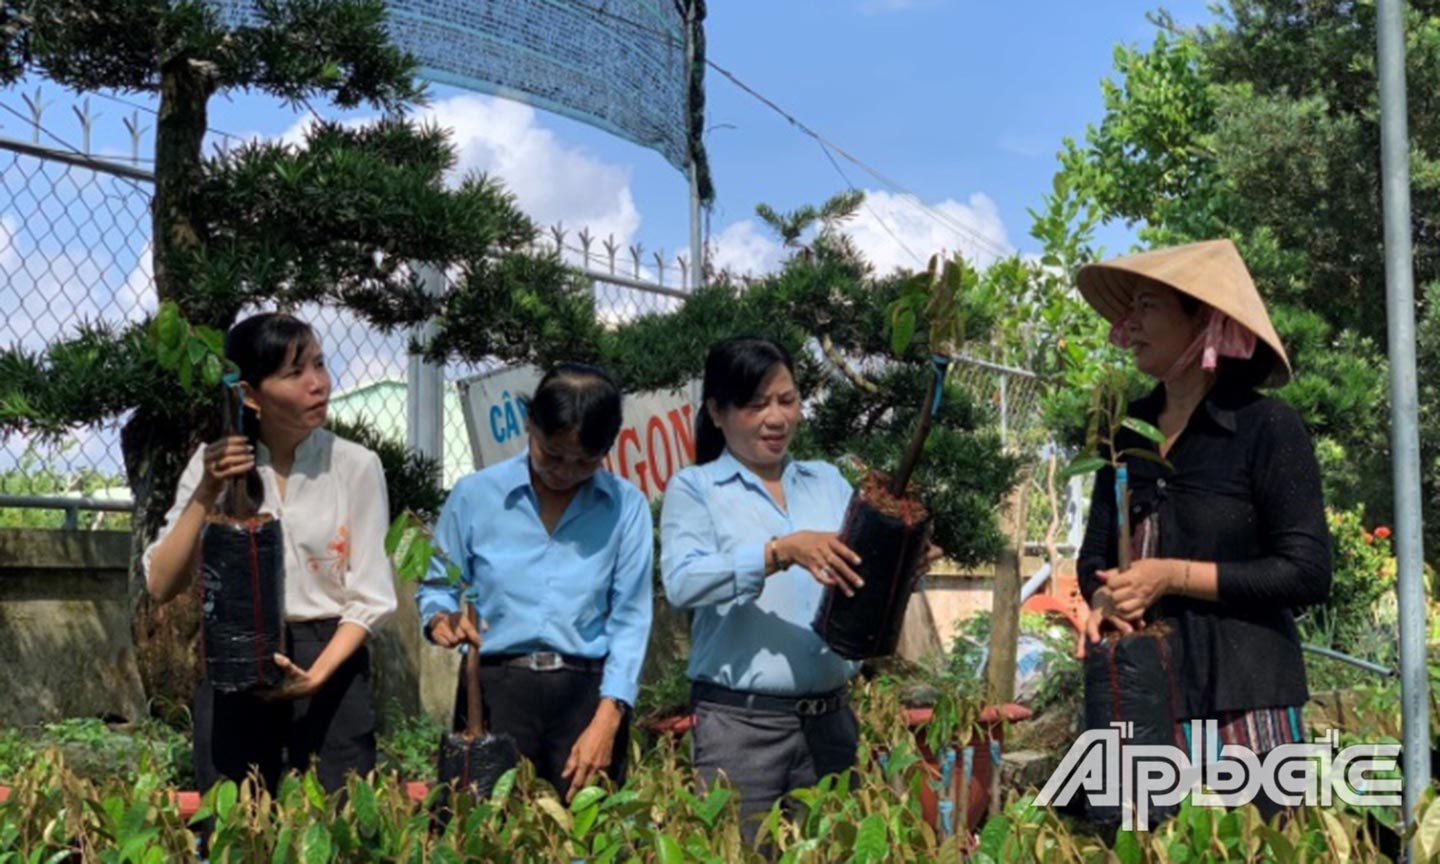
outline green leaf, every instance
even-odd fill
[[[191,364],[198,365],[204,360],[207,355],[206,347],[203,342],[197,339],[191,339],[186,344],[186,353]]]
[[[599,807],[592,806],[585,809],[576,816],[575,822],[572,833],[578,839],[583,840],[592,828],[602,812]]]
[[[583,789],[576,794],[570,806],[571,813],[578,813],[595,805],[605,797],[606,793],[604,788],[592,786]]]
[[[912,309],[907,307],[899,310],[892,323],[892,350],[897,354],[904,354],[913,340],[917,326],[916,312]]]
[[[356,784],[354,794],[352,798],[353,806],[361,833],[367,836],[372,836],[377,832],[379,821],[374,791],[368,782],[360,782]]]
[[[887,826],[884,818],[877,814],[872,814],[864,819],[860,826],[855,843],[854,853],[857,861],[876,862],[883,860],[887,852]]]
[[[224,372],[220,359],[215,354],[207,354],[202,367],[202,376],[205,386],[212,389],[220,385]]]
[[[155,321],[155,331],[160,346],[172,350],[178,349],[184,333],[185,325],[181,317],[178,306],[173,302],[166,301],[161,307]]]
[[[490,798],[491,801],[502,801],[506,799],[510,796],[516,781],[517,769],[513,768],[506,771],[497,781],[492,791]]]
[[[1269,825],[1261,825],[1260,832],[1270,852],[1279,864],[1288,864],[1295,861],[1297,854],[1294,846],[1284,834]]]
[[[407,511],[395,517],[388,529],[384,542],[386,556],[393,557],[414,520],[414,515]]]
[[[326,803],[326,795],[313,770],[305,773],[302,780],[305,796],[310,805],[317,810],[324,811]]]
[[[1107,464],[1103,458],[1095,455],[1087,456],[1082,455],[1065,467],[1059,474],[1059,480],[1067,480],[1072,477],[1098,471]]]
[[[708,828],[713,826],[715,821],[731,799],[733,795],[732,790],[722,787],[714,787],[697,809]]]
[[[330,832],[322,825],[316,824],[311,826],[306,833],[302,842],[302,860],[307,864],[328,864],[332,857],[332,846]]]
[[[182,360],[179,365],[179,369],[180,383],[184,391],[188,394],[193,392],[193,387],[194,365]]]
[[[1138,839],[1133,831],[1118,831],[1116,835],[1113,850],[1122,864],[1138,864],[1142,859],[1142,849]]]
[[[1136,432],[1157,445],[1165,443],[1166,437],[1157,427],[1136,418],[1128,416],[1121,421],[1122,426]]]
[[[214,811],[221,821],[227,820],[236,803],[238,796],[238,788],[233,781],[225,780],[216,789],[214,801],[215,802]]]
[[[669,834],[661,833],[656,835],[656,845],[659,864],[683,864],[686,856],[679,842]]]

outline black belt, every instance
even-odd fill
[[[580,657],[545,651],[528,654],[481,654],[481,666],[502,666],[525,669],[538,672],[550,672],[564,670],[591,672],[604,672],[606,660]]]
[[[806,717],[819,717],[839,710],[848,704],[848,692],[843,688],[824,693],[793,697],[771,695],[735,690],[704,681],[693,681],[691,685],[691,702],[706,702],[767,712],[793,714]]]

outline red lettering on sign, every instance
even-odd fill
[[[642,448],[638,431],[633,428],[625,428],[620,434],[617,449],[619,453],[619,475],[637,484],[643,493],[649,494]],[[636,457],[632,463],[632,454]]]
[[[658,416],[651,416],[646,429],[646,445],[648,452],[648,462],[659,492],[663,492],[668,481],[675,469],[674,460],[669,438],[662,418]],[[662,448],[665,456],[665,468],[662,474],[656,458]],[[657,448],[657,432],[659,444]]]
[[[677,451],[681,453],[685,464],[693,464],[696,458],[696,453],[693,435],[692,406],[686,405],[681,408],[671,410],[668,415],[672,430]]]

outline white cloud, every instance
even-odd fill
[[[758,275],[777,269],[784,258],[784,250],[780,242],[760,228],[754,220],[748,219],[730,224],[719,234],[711,238],[710,264],[717,271],[727,271],[738,276]]]
[[[154,285],[153,260],[151,243],[147,242],[141,252],[139,259],[126,278],[124,284],[115,293],[115,304],[120,309],[125,320],[137,322],[158,309],[158,300]]]
[[[974,193],[963,203],[950,198],[921,207],[918,202],[885,191],[867,191],[864,203],[854,219],[845,224],[845,230],[879,273],[887,273],[895,269],[923,267],[930,256],[942,251],[963,253],[978,266],[985,267],[1013,251],[995,202],[983,193]]]
[[[961,252],[982,269],[1013,251],[994,200],[979,192],[962,202],[950,199],[925,204],[884,191],[866,191],[864,202],[854,217],[841,227],[879,274],[886,274],[898,268],[911,269],[924,267],[930,256],[940,251]],[[735,275],[758,275],[778,269],[786,254],[781,243],[749,219],[733,223],[712,239],[712,263],[717,270],[729,269]]]
[[[576,232],[585,227],[597,241],[592,252],[600,252],[599,242],[611,236],[622,246],[630,244],[642,221],[631,191],[631,168],[603,161],[579,148],[566,146],[549,130],[539,127],[535,110],[525,104],[481,95],[463,94],[434,103],[416,114],[418,120],[430,121],[450,130],[458,159],[452,182],[471,172],[482,172],[498,178],[515,197],[521,209],[544,228],[562,223],[567,231],[567,245],[579,247]],[[283,140],[296,142],[313,120],[305,119],[282,135]]]

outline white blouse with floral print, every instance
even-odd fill
[[[282,499],[265,446],[258,445],[256,464],[266,492],[260,510],[281,519],[285,550],[285,617],[288,622],[339,617],[373,631],[395,612],[397,600],[392,569],[383,547],[388,525],[388,498],[379,456],[366,448],[319,428],[299,444]],[[180,479],[174,503],[155,542],[147,548],[143,561],[147,574],[156,546],[172,529],[203,476],[202,446],[193,454]]]

